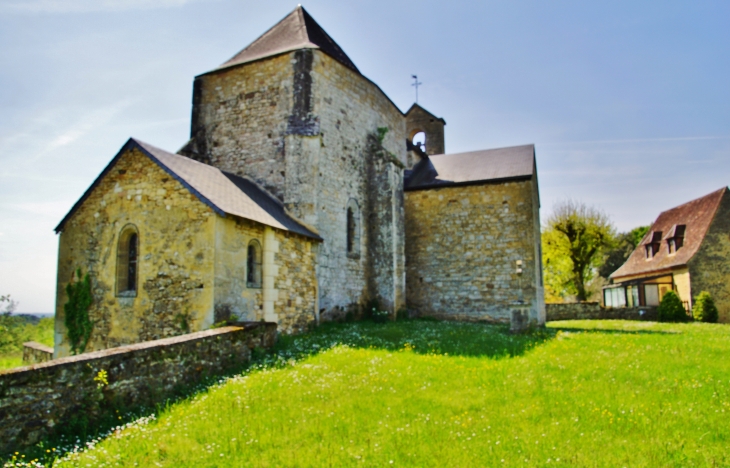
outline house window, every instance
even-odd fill
[[[644,284],[644,288],[645,304],[647,306],[658,306],[660,302],[659,289],[658,284]]]
[[[651,259],[659,253],[660,248],[661,244],[662,232],[660,231],[653,231],[648,234],[646,245],[645,243],[646,258]]]
[[[138,269],[139,243],[139,237],[137,229],[134,225],[126,225],[120,234],[117,250],[117,276],[116,281],[117,291],[117,295],[123,297],[132,297],[136,296],[137,289]]]
[[[359,207],[357,203],[354,199],[350,199],[346,211],[346,246],[347,256],[353,258],[359,258],[360,248],[360,216]]]
[[[635,285],[627,286],[626,291],[627,305],[630,307],[637,307],[640,305],[639,298],[639,288]]]
[[[262,251],[260,243],[256,240],[252,240],[248,245],[247,254],[247,287],[252,288],[261,288],[262,280]]]
[[[685,236],[686,225],[674,225],[667,236],[668,250],[670,254],[676,253],[683,245],[684,236]]]
[[[626,296],[625,291],[623,287],[616,287],[612,288],[608,288],[604,289],[604,306],[609,307],[622,308],[626,306]]]

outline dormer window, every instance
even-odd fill
[[[672,227],[666,238],[668,246],[668,250],[670,254],[676,253],[683,245],[684,238],[686,229],[686,225],[677,224]]]
[[[646,259],[651,259],[658,254],[660,249],[662,236],[662,231],[653,231],[648,234],[646,244],[645,242]]]

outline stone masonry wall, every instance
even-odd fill
[[[609,308],[603,307],[597,302],[580,302],[576,303],[546,303],[546,309],[547,321],[570,320],[657,320],[658,316],[656,307],[641,307]]]
[[[90,275],[94,302],[89,313],[94,326],[86,351],[91,351],[173,336],[207,328],[213,321],[214,224],[216,215],[183,186],[136,149],[125,153],[101,181],[66,224],[59,240],[58,276],[55,322],[55,357],[70,355],[64,322],[64,305],[67,301],[65,289],[77,268]],[[129,223],[137,227],[139,239],[137,297],[116,297],[116,266],[119,235]]]
[[[275,231],[279,247],[274,256],[278,271],[274,281],[275,295],[274,309],[279,326],[279,330],[283,333],[302,333],[315,323],[318,308],[317,299],[316,254],[319,243],[297,234]]]
[[[540,241],[536,236],[534,203],[536,186],[534,180],[407,191],[405,200],[406,224],[406,254],[407,306],[422,315],[458,320],[509,322],[512,311],[527,312],[530,325],[544,325],[544,307],[539,290],[539,260],[535,244]],[[517,260],[522,261],[522,274],[517,272]]]
[[[699,249],[689,263],[689,273],[692,298],[697,297],[701,291],[709,291],[719,311],[719,323],[730,323],[730,192],[726,189],[717,212]]]
[[[265,319],[263,311],[263,285],[258,285],[251,287],[247,284],[248,248],[250,241],[257,241],[263,249],[265,238],[265,226],[250,220],[218,217],[216,221],[215,278],[215,323],[225,320],[256,321]]]
[[[276,339],[276,328],[274,324],[255,323],[221,328],[150,342],[142,343],[64,358],[30,366],[0,371],[0,453],[9,452],[33,444],[63,428],[79,415],[87,416],[92,422],[116,410],[123,410],[141,406],[151,406],[177,394],[181,390],[190,387],[204,378],[240,368],[250,357],[250,350],[255,347],[270,347]],[[107,385],[95,379],[100,371],[106,371]]]
[[[404,304],[404,240],[402,200],[402,168],[406,158],[404,116],[373,83],[323,53],[315,51],[312,70],[313,86],[313,112],[320,124],[321,146],[318,156],[317,184],[311,188],[317,191],[316,227],[325,241],[320,247],[318,270],[320,290],[320,308],[326,311],[378,298],[383,307],[394,312]],[[346,246],[346,217],[349,200],[355,200],[361,209],[360,256],[348,257]],[[372,142],[378,128],[388,128],[381,145]]]
[[[251,177],[282,200],[291,214],[317,229],[324,241],[317,249],[317,276],[319,287],[319,307],[325,314],[363,304],[373,295],[384,294],[383,303],[395,309],[403,304],[404,263],[402,210],[398,208],[397,183],[393,182],[405,159],[405,120],[403,115],[372,82],[318,50],[305,49],[209,73],[196,78],[193,103],[192,141],[180,152],[230,172]],[[396,163],[392,166],[382,163],[377,179],[387,185],[375,185],[367,172],[379,155],[368,150],[368,142],[379,128],[388,128],[382,146]],[[348,204],[360,207],[360,230],[358,255],[348,255],[346,247],[346,216]],[[372,288],[366,277],[367,265],[375,259],[391,273],[379,274]],[[377,203],[378,210],[368,211],[368,197],[378,191],[390,194]],[[378,243],[368,238],[370,231],[379,234]]]
[[[28,365],[52,360],[54,351],[53,348],[47,346],[33,341],[23,343],[23,355],[22,360],[24,365]]]
[[[191,140],[181,153],[229,172],[251,178],[283,200],[285,173],[285,140],[288,118],[291,113],[293,77],[292,53],[198,76],[194,82],[191,130]]]
[[[264,320],[278,324],[279,331],[283,333],[297,333],[305,331],[309,325],[316,320],[317,304],[316,254],[318,241],[292,233],[276,229],[243,219],[219,218],[216,225],[216,240],[215,321],[229,320],[250,321]],[[247,250],[250,241],[257,241],[262,248],[262,284],[250,286],[247,282],[248,274]]]

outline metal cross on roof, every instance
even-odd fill
[[[418,86],[422,84],[422,83],[418,81],[417,75],[412,75],[413,80],[414,78],[414,83],[410,86],[414,86],[415,88],[416,98],[415,102],[418,103]]]

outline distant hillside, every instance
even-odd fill
[[[24,320],[28,323],[35,325],[39,323],[42,318],[50,318],[55,315],[52,313],[10,313],[14,317],[18,317]]]

